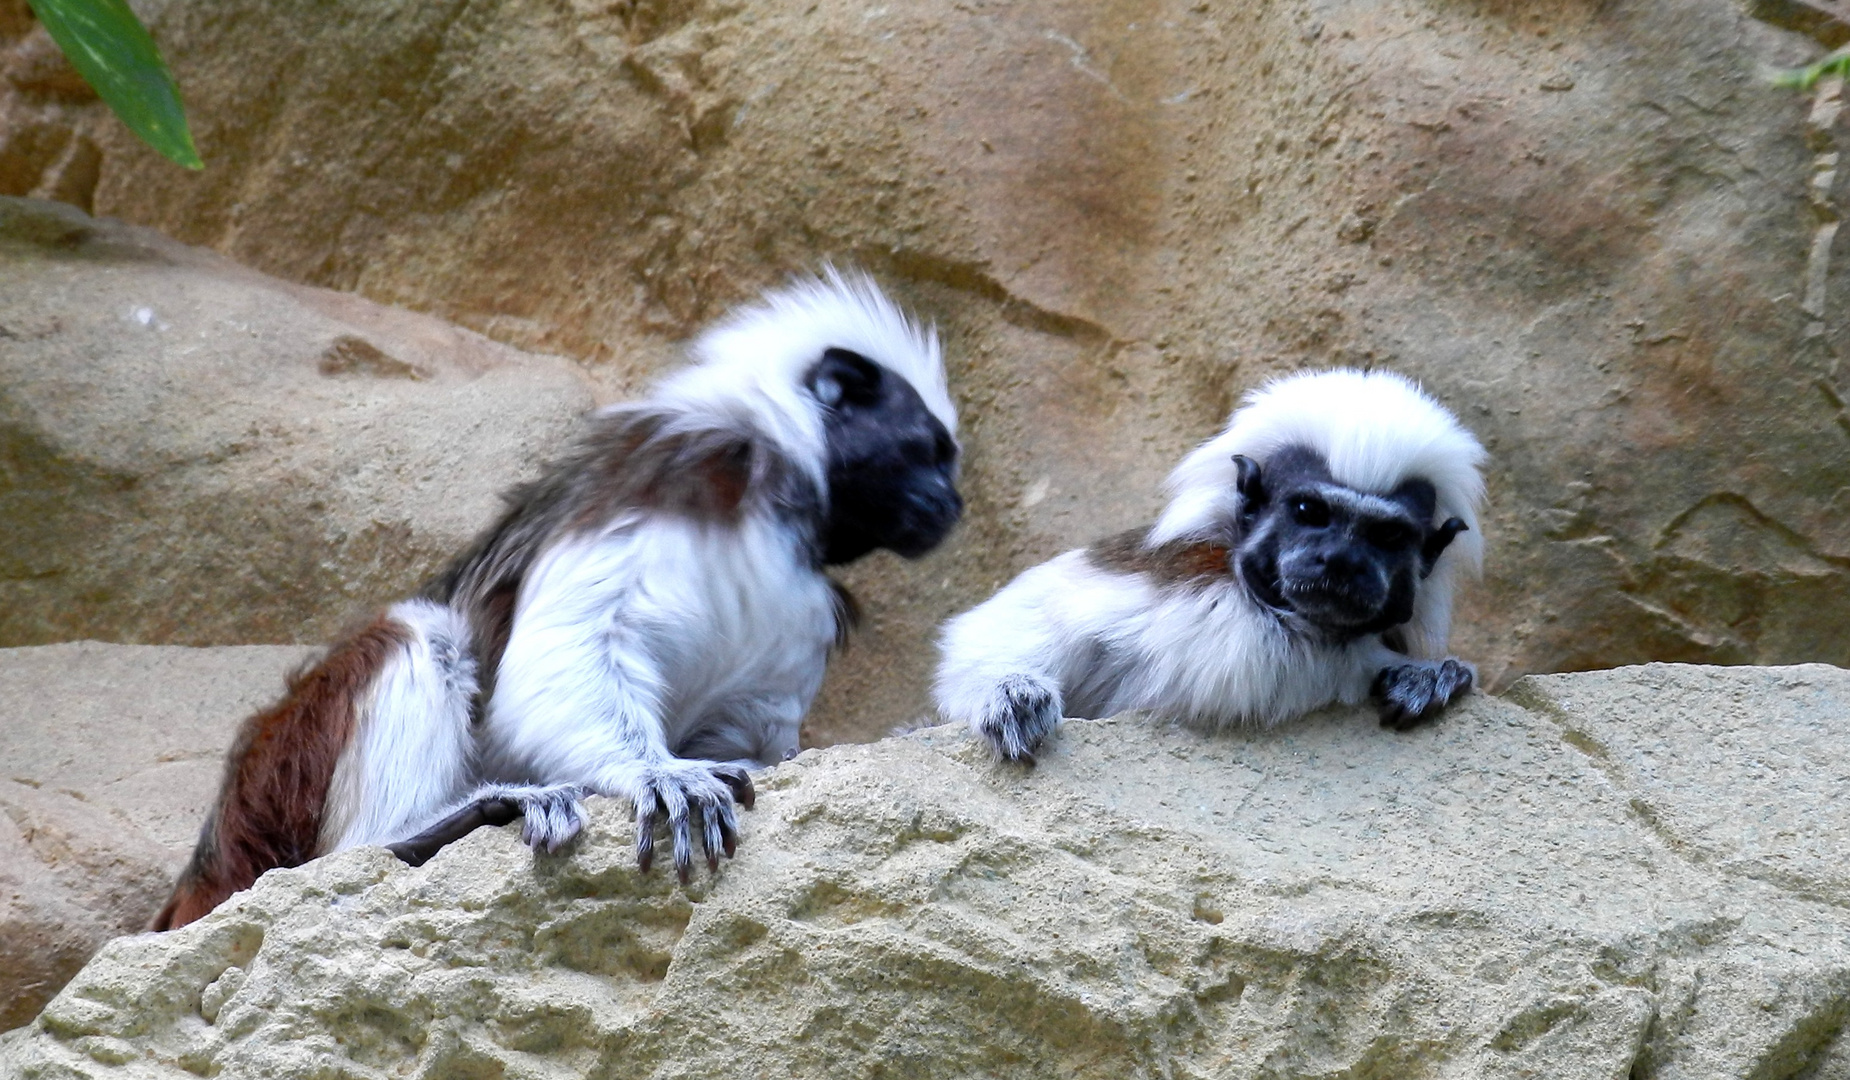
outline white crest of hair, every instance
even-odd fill
[[[1263,465],[1270,455],[1289,446],[1303,446],[1322,455],[1336,481],[1361,491],[1387,494],[1412,477],[1433,483],[1437,496],[1434,523],[1457,516],[1468,528],[1454,539],[1417,593],[1414,617],[1401,632],[1414,656],[1442,656],[1448,636],[1453,594],[1459,573],[1478,574],[1485,549],[1477,515],[1485,490],[1480,469],[1487,455],[1477,440],[1453,415],[1406,376],[1391,372],[1336,369],[1300,373],[1276,379],[1249,393],[1224,430],[1192,452],[1169,474],[1171,500],[1148,537],[1150,547],[1177,540],[1213,538],[1239,515],[1234,454],[1243,455]]]
[[[820,275],[800,277],[734,312],[696,338],[687,349],[694,363],[664,379],[641,407],[666,408],[684,414],[689,425],[716,420],[748,425],[775,441],[786,453],[820,480],[824,462],[822,417],[804,384],[804,377],[830,347],[850,350],[905,378],[940,422],[954,435],[958,417],[948,392],[936,328],[912,322],[866,274],[826,266]]]

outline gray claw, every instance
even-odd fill
[[[659,801],[650,793],[646,800],[638,804],[636,822],[636,842],[638,867],[641,872],[646,873],[651,869],[654,855],[654,834]]]

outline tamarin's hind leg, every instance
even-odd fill
[[[232,894],[250,886],[266,869],[300,865],[320,852],[326,797],[338,761],[350,743],[362,699],[393,655],[403,650],[410,635],[402,623],[384,615],[330,650],[324,658],[291,674],[283,700],[245,720],[231,748],[217,803],[209,813],[192,858],[180,876],[170,899],[153,921],[152,930],[172,929],[199,919]]]
[[[427,601],[402,602],[290,678],[284,700],[246,720],[230,752],[224,782],[192,858],[151,928],[169,930],[200,918],[270,868],[296,866],[334,849],[395,839],[470,788],[469,714],[476,684],[464,619],[450,609]]]
[[[989,743],[998,758],[1031,766],[1036,764],[1035,753],[1049,734],[1057,727],[1061,718],[1061,700],[1058,688],[1048,680],[1029,674],[1011,674],[997,681],[983,706],[970,720],[970,726]]]
[[[472,709],[478,686],[468,624],[460,612],[425,599],[395,604],[389,615],[408,632],[403,648],[388,661],[362,699],[352,741],[339,759],[328,793],[321,837],[323,851],[394,842],[414,831],[440,811],[452,806],[474,787]]]
[[[354,740],[336,768],[323,833],[325,851],[381,843],[411,865],[421,865],[448,844],[485,825],[500,825],[524,818],[523,839],[537,849],[555,851],[581,830],[586,816],[582,801],[587,791],[576,785],[477,784],[473,761],[472,710],[478,687],[474,662],[468,652],[469,628],[463,616],[447,606],[420,600],[397,604],[390,613],[412,633],[404,651],[389,662],[365,699]]]

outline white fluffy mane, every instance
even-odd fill
[[[803,276],[730,313],[695,339],[687,349],[694,364],[670,375],[657,385],[646,404],[750,424],[778,442],[793,459],[821,476],[824,456],[821,412],[802,379],[828,348],[850,349],[908,380],[926,405],[954,436],[957,428],[956,411],[948,393],[936,329],[915,323],[890,301],[868,275],[825,267],[820,276]]]
[[[1434,523],[1457,516],[1469,527],[1451,543],[1419,593],[1414,618],[1403,631],[1415,656],[1442,656],[1449,630],[1451,599],[1458,572],[1479,573],[1485,544],[1477,521],[1485,487],[1479,470],[1487,455],[1475,437],[1412,380],[1392,372],[1337,369],[1288,375],[1248,393],[1223,432],[1198,447],[1174,469],[1167,482],[1172,498],[1149,537],[1152,546],[1174,540],[1208,538],[1220,533],[1240,511],[1233,454],[1244,454],[1264,466],[1270,455],[1289,445],[1305,446],[1323,455],[1336,481],[1360,490],[1386,494],[1414,476],[1430,481],[1438,492]]]

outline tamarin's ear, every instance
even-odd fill
[[[1266,493],[1262,482],[1260,466],[1254,461],[1243,455],[1236,454],[1231,458],[1236,467],[1236,488],[1243,501],[1243,510],[1250,512],[1263,505],[1266,500]]]
[[[1421,556],[1423,567],[1422,577],[1430,574],[1440,556],[1459,533],[1468,531],[1468,527],[1462,519],[1453,516],[1428,535],[1422,546]]]
[[[833,408],[843,405],[869,405],[879,401],[884,374],[880,366],[862,355],[843,348],[828,348],[822,359],[812,370],[809,379],[810,390],[823,405]]]

